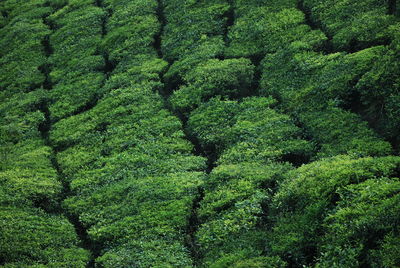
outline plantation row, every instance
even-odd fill
[[[63,187],[56,170],[52,164],[53,152],[46,142],[41,131],[45,129],[48,119],[44,108],[49,94],[42,86],[46,81],[46,76],[43,71],[47,63],[43,42],[50,33],[50,29],[44,23],[42,18],[48,16],[54,11],[53,7],[45,6],[43,1],[18,2],[12,1],[1,2],[2,8],[6,9],[8,14],[7,23],[0,29],[1,55],[1,92],[0,116],[1,126],[0,143],[1,149],[0,174],[0,265],[7,267],[42,267],[46,265],[50,267],[83,267],[89,259],[89,252],[79,247],[79,241],[73,225],[68,220],[60,211],[59,204],[63,194]]]
[[[397,26],[393,26],[399,21],[394,15],[400,15],[400,6],[398,6],[398,1],[394,0],[380,1],[368,0],[360,2],[349,3],[343,0],[338,2],[331,0],[322,2],[314,0],[301,0],[299,4],[310,16],[310,20],[324,31],[331,41],[331,48],[336,51],[344,50],[351,51],[358,50],[378,45],[389,44],[393,38],[393,32]]]
[[[393,156],[398,153],[400,121],[399,62],[399,11],[395,1],[312,1],[209,0],[205,1],[168,0],[96,0],[24,1],[7,0],[0,3],[1,128],[0,195],[0,265],[7,267],[216,267],[399,267],[400,157]]]

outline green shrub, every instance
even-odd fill
[[[78,247],[78,240],[73,226],[65,218],[58,216],[50,216],[40,210],[34,209],[20,209],[11,207],[1,206],[0,211],[1,218],[0,227],[2,231],[0,235],[0,258],[10,267],[24,267],[42,265],[46,267],[76,267],[85,267],[89,259],[89,252]]]
[[[2,48],[0,54],[0,64],[2,71],[0,74],[0,91],[9,91],[14,93],[21,92],[28,92],[41,87],[45,78],[39,67],[43,66],[46,61],[44,50],[41,42],[49,33],[48,27],[42,23],[41,19],[37,18],[33,19],[19,20],[9,24],[5,27],[0,29],[0,45]]]
[[[399,237],[392,233],[388,233],[390,234],[385,235],[384,239],[380,241],[378,250],[371,250],[371,254],[372,258],[370,259],[373,267],[394,267],[400,265],[399,254],[400,247],[399,246]]]
[[[127,57],[139,54],[151,54],[156,55],[156,51],[153,50],[152,45],[154,41],[154,37],[159,30],[160,26],[156,16],[149,12],[151,14],[146,14],[142,16],[136,14],[133,16],[127,13],[126,15],[129,20],[126,20],[126,25],[121,25],[121,21],[118,21],[118,27],[113,27],[114,19],[119,19],[120,15],[115,18],[113,16],[109,24],[110,29],[103,41],[102,45],[107,52],[108,52],[109,58],[112,62],[118,62]],[[146,3],[153,3],[156,1],[148,1]],[[119,12],[115,14],[121,14]]]
[[[61,184],[58,180],[57,174],[51,163],[50,158],[52,153],[50,148],[44,145],[40,139],[27,139],[8,148],[0,173],[0,182],[1,188],[0,199],[0,203],[17,206],[41,206],[47,209],[54,209],[59,201],[62,188]]]
[[[207,268],[212,263],[224,254],[244,250],[248,250],[256,253],[263,245],[265,237],[264,232],[258,228],[261,220],[259,216],[262,212],[262,208],[261,203],[266,202],[268,197],[266,193],[261,190],[253,191],[253,195],[242,201],[238,201],[232,208],[219,213],[217,218],[209,220],[201,225],[196,234],[197,240],[201,253],[205,257],[201,260]]]
[[[189,55],[198,48],[202,46],[215,36],[223,36],[226,20],[225,14],[229,9],[228,1],[221,0],[210,2],[202,2],[175,0],[163,0],[164,12],[167,23],[164,28],[161,47],[164,58],[170,62],[187,57]]]
[[[395,22],[395,17],[387,14],[388,10],[388,6],[379,1],[371,0],[351,2],[345,0],[335,1],[328,1],[304,0],[303,4],[307,10],[311,13],[312,20],[320,25],[326,31],[328,36],[332,37],[332,45],[335,50],[352,50],[369,47],[386,41],[389,38],[388,27]]]
[[[51,67],[51,71],[49,74],[49,80],[51,84],[50,97],[50,103],[49,107],[51,120],[54,122],[80,111],[93,104],[102,94],[102,88],[104,81],[104,75],[102,71],[105,67],[105,61],[103,56],[99,54],[100,50],[100,43],[102,35],[102,22],[105,16],[105,12],[101,8],[94,6],[94,1],[86,3],[82,2],[78,3],[70,3],[47,18],[55,28],[49,39],[52,52],[49,58],[49,63]]]
[[[215,268],[226,268],[230,267],[239,268],[282,268],[287,267],[286,263],[282,261],[279,257],[258,257],[250,258],[246,256],[246,252],[241,251],[241,252],[234,254],[230,254],[225,256],[221,258],[216,262],[210,265],[210,267]]]
[[[307,129],[310,136],[315,138],[322,147],[321,156],[329,156],[353,151],[362,155],[385,155],[391,152],[388,144],[380,140],[358,116],[344,111],[337,107],[353,110],[363,116],[378,133],[395,144],[397,144],[396,127],[398,123],[396,112],[398,94],[396,78],[390,74],[398,68],[395,62],[395,53],[387,48],[380,46],[365,49],[353,54],[337,53],[326,55],[311,51],[306,47],[299,47],[294,42],[288,50],[283,50],[277,53],[266,56],[263,62],[264,72],[261,83],[262,95],[271,95],[280,100],[280,106],[285,110],[296,116],[300,122]],[[319,136],[320,131],[325,133]]]
[[[193,69],[193,67],[209,59],[216,58],[222,56],[224,50],[225,44],[223,40],[222,36],[217,36],[208,38],[192,51],[187,56],[173,62],[163,77],[167,86],[169,90],[174,89],[178,87],[182,84],[184,80],[184,76]]]
[[[366,229],[362,229],[364,219],[366,224],[382,224],[388,226],[382,229],[383,234],[392,232],[394,226],[391,217],[395,217],[399,202],[389,196],[387,200],[371,195],[368,184],[380,185],[387,178],[397,176],[400,162],[398,157],[370,158],[363,158],[355,159],[348,156],[340,156],[333,158],[329,158],[304,165],[287,175],[292,178],[283,183],[274,198],[271,208],[275,221],[274,226],[268,236],[268,246],[272,255],[278,255],[292,263],[301,264],[311,264],[319,253],[326,255],[331,265],[336,264],[340,266],[337,262],[341,259],[336,257],[339,252],[349,260],[345,266],[361,256],[357,243],[348,242],[345,232],[351,232],[352,225],[361,227],[359,235],[363,236],[374,235]],[[354,196],[343,197],[342,192],[349,188],[360,189],[364,193],[376,200],[376,207],[368,201],[363,206],[362,195],[358,197],[357,189]],[[363,210],[362,216],[353,223],[346,219],[340,220],[340,214],[357,217],[357,209]],[[380,206],[388,208],[384,214],[379,214],[376,209]],[[380,219],[376,221],[374,217],[375,213],[389,220],[386,225],[386,220]],[[343,243],[342,250],[334,245]],[[331,220],[336,218],[341,221],[336,224]],[[378,190],[380,186],[375,190],[385,192],[386,187]],[[353,202],[355,198],[361,198],[360,202]],[[324,237],[324,233],[331,233],[330,237]],[[355,210],[351,213],[349,209],[354,205]],[[336,233],[334,228],[339,228]],[[338,232],[343,229],[343,233]]]
[[[363,50],[353,54],[337,53],[325,55],[324,54],[311,51],[308,47],[299,47],[294,42],[288,50],[283,50],[275,54],[269,55],[263,61],[264,74],[261,82],[262,94],[268,95],[271,94],[282,101],[282,106],[289,111],[299,111],[324,109],[331,102],[344,107],[358,106],[356,97],[358,93],[355,87],[364,74],[370,71],[375,62],[379,60],[387,51],[386,47],[380,46]]]
[[[248,59],[240,58],[242,59],[231,59],[225,60],[211,59],[198,65],[184,76],[184,79],[187,85],[182,87],[171,96],[171,101],[173,109],[180,111],[184,113],[188,113],[195,108],[212,97],[218,96],[237,97],[246,95],[250,90],[252,80],[254,73],[254,67]]]
[[[317,158],[334,156],[340,154],[352,154],[360,156],[383,156],[392,154],[392,148],[389,143],[381,139],[368,127],[367,123],[362,121],[359,116],[338,108],[328,108],[327,110],[301,114],[299,117],[306,131],[320,147]]]
[[[236,101],[222,101],[218,98],[214,98],[209,101],[201,105],[190,114],[187,124],[187,128],[190,134],[198,139],[203,148],[207,152],[214,152],[219,155],[226,146],[231,132],[231,128],[235,122],[235,117],[240,111],[240,107]]]
[[[243,16],[236,19],[234,24],[228,34],[229,44],[226,50],[227,57],[261,57],[267,53],[272,53],[284,48],[294,41],[301,40],[314,40],[317,42],[309,42],[314,48],[319,48],[326,39],[322,33],[318,31],[313,31],[305,24],[304,15],[301,11],[295,8],[296,4],[294,2],[292,8],[278,8],[273,6],[274,4],[269,5],[265,4],[265,7],[253,8]]]
[[[267,164],[251,162],[244,162],[239,164],[222,164],[213,169],[204,186],[205,192],[204,198],[198,211],[198,215],[201,221],[205,221],[211,219],[220,217],[219,213],[230,208],[234,207],[235,203],[245,200],[261,189],[267,189],[272,192],[285,178],[284,174],[293,168],[289,164],[271,163]]]
[[[163,239],[157,239],[153,237],[147,237],[145,236],[128,242],[120,247],[109,251],[99,258],[98,259],[98,263],[104,267],[108,268],[117,267],[148,267],[167,268],[180,267],[184,268],[189,267],[193,267],[193,263],[191,259],[188,251],[181,243],[174,241],[166,241]]]
[[[392,250],[399,251],[398,247],[392,244],[395,240],[392,234],[398,232],[397,217],[400,213],[399,208],[400,201],[397,193],[400,189],[400,183],[398,178],[383,178],[370,179],[358,184],[350,185],[339,190],[338,192],[340,201],[337,204],[337,209],[325,219],[325,227],[327,231],[324,236],[321,248],[321,257],[318,262],[318,266],[323,267],[364,266],[385,267],[396,266],[400,263],[398,257],[387,253],[388,245]]]
[[[399,78],[397,74],[400,72],[400,56],[398,51],[393,44],[392,49],[387,50],[385,54],[380,57],[379,60],[374,61],[373,67],[367,72],[363,76],[358,82],[355,88],[360,93],[360,100],[363,106],[363,112],[366,116],[367,119],[379,133],[396,144],[400,143],[398,130],[400,129],[399,113],[400,109],[399,104],[400,99]],[[398,30],[399,26],[392,28]]]
[[[280,114],[270,108],[275,102],[272,98],[253,97],[251,98],[246,98],[240,103],[232,101],[222,101],[218,99],[214,99],[209,102],[204,104],[190,114],[188,122],[188,129],[191,135],[196,137],[206,151],[212,150],[216,156],[221,156],[219,163],[235,163],[257,161],[267,161],[275,159],[280,159],[292,156],[299,159],[303,159],[309,157],[312,153],[312,146],[305,141],[300,139],[301,135],[300,129],[296,127],[288,116]]]

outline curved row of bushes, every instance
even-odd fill
[[[234,0],[233,3],[235,17],[234,23],[227,33],[228,44],[224,54],[228,57],[249,57],[258,60],[262,59],[266,53],[273,53],[284,48],[290,43],[294,41],[303,41],[313,47],[318,49],[325,45],[326,38],[322,32],[318,30],[313,30],[306,24],[305,15],[297,7],[299,3],[295,0],[290,0],[280,1],[276,0],[270,1],[250,1]]]
[[[107,14],[104,10],[96,5],[96,0],[90,1],[64,1],[63,6],[46,19],[47,23],[51,26],[52,30],[49,40],[49,45],[51,50],[51,54],[48,61],[49,75],[48,81],[51,85],[48,98],[49,108],[51,121],[54,122],[86,109],[95,103],[98,98],[102,95],[102,87],[104,83],[105,77],[104,71],[105,67],[105,59],[103,54],[101,45],[102,37],[102,24]]]
[[[345,0],[335,1],[331,0],[322,2],[314,0],[300,0],[300,4],[310,16],[312,22],[322,28],[329,37],[331,41],[331,46],[335,51],[342,50],[354,51],[382,44],[386,44],[392,40],[392,33],[394,30],[393,25],[399,20],[392,13],[397,13],[391,6],[393,1],[381,1],[369,0],[354,2],[349,2]]]
[[[43,43],[50,34],[49,28],[43,23],[43,19],[50,15],[55,10],[45,5],[45,1],[32,1],[28,2],[2,1],[2,7],[6,8],[8,15],[8,23],[0,29],[1,50],[0,61],[1,71],[0,112],[0,220],[0,266],[5,267],[84,267],[89,259],[89,254],[86,250],[82,249],[73,225],[65,217],[60,215],[59,203],[62,198],[63,188],[52,162],[53,153],[51,148],[47,146],[40,130],[45,129],[47,122],[44,107],[48,92],[43,88],[46,78],[43,68],[46,64],[46,55]]]

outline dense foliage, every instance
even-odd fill
[[[400,180],[400,37],[399,2],[390,0],[335,1],[297,0],[3,0],[0,4],[0,267],[192,267],[234,268],[255,267],[400,267]]]
[[[52,162],[53,153],[52,148],[48,146],[40,130],[44,128],[47,120],[45,112],[41,108],[47,100],[47,93],[42,87],[46,79],[45,75],[40,71],[46,63],[46,57],[42,42],[50,32],[49,28],[43,23],[42,18],[50,13],[52,9],[45,6],[43,1],[21,2],[17,4],[12,1],[4,1],[1,6],[2,10],[7,10],[8,22],[0,29],[1,51],[1,89],[0,120],[1,124],[0,135],[0,219],[0,263],[6,267],[28,267],[40,265],[50,267],[66,267],[70,265],[81,267],[89,261],[89,252],[79,247],[79,241],[73,225],[62,215],[58,211],[59,204],[62,194],[62,186]]]

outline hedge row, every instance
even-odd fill
[[[290,265],[316,265],[320,267],[356,267],[364,265],[376,265],[373,267],[388,267],[399,264],[399,258],[391,251],[398,252],[397,238],[398,230],[396,219],[399,201],[396,194],[399,186],[398,178],[400,163],[399,157],[375,158],[357,158],[362,150],[373,150],[362,144],[353,149],[356,153],[348,151],[351,155],[322,160],[296,169],[281,161],[304,158],[306,162],[313,150],[319,150],[318,157],[343,153],[337,150],[335,132],[331,134],[329,128],[319,136],[331,140],[325,144],[326,148],[313,148],[312,144],[300,139],[300,132],[286,116],[280,115],[268,108],[272,101],[258,97],[237,102],[214,99],[192,112],[189,118],[188,127],[204,147],[219,152],[218,165],[211,173],[205,185],[205,195],[198,212],[201,224],[197,233],[197,239],[204,267],[240,267],[244,264],[265,267],[284,267],[283,259]],[[323,124],[333,124],[340,134],[344,123],[339,117],[336,121],[327,117]],[[383,144],[390,149],[388,145],[376,139],[370,143]],[[355,205],[353,198],[361,201]],[[321,130],[326,126],[317,126]],[[340,114],[347,112],[335,111]],[[377,242],[371,246],[371,241]]]
[[[182,86],[178,90],[173,93],[170,99],[173,109],[186,115],[202,103],[215,96],[220,96],[230,98],[236,98],[245,96],[249,94],[254,75],[254,66],[249,59],[241,58],[239,59],[228,59],[224,60],[212,59],[206,60],[200,63],[185,74],[183,78],[186,84]]]
[[[17,20],[19,21],[23,20],[27,22],[31,20],[35,20],[39,19],[44,16],[48,15],[49,9],[46,1],[41,0],[29,1],[29,3],[25,3],[20,1],[15,1],[5,0],[0,3],[0,28],[5,27],[9,22]],[[20,15],[23,14],[23,17]]]
[[[198,138],[200,143],[205,149],[210,148],[218,153],[216,166],[210,174],[206,184],[204,198],[200,203],[198,214],[201,224],[196,235],[202,259],[202,267],[239,267],[245,263],[257,267],[284,267],[284,263],[279,258],[273,257],[262,257],[264,246],[266,242],[265,214],[264,210],[277,187],[285,178],[285,173],[293,168],[287,161],[308,159],[313,150],[313,145],[302,139],[300,129],[294,125],[290,118],[271,109],[275,102],[271,98],[253,97],[244,99],[240,102],[234,101],[223,101],[217,98],[205,103],[191,113],[189,117],[188,126],[190,133]]]
[[[302,4],[306,12],[310,14],[311,20],[316,24],[321,27],[331,40],[332,48],[336,51],[342,50],[353,51],[390,42],[392,38],[391,33],[395,30],[392,25],[399,19],[388,13],[397,13],[390,6],[392,1],[381,1],[371,0],[352,2],[344,0],[337,1],[335,0],[324,1],[310,0],[301,0]]]
[[[192,67],[205,60],[223,56],[225,43],[224,40],[224,32],[226,31],[227,17],[230,7],[227,0],[207,1],[192,1],[170,0],[162,0],[162,5],[165,24],[162,36],[161,49],[164,59],[168,61],[171,65],[164,77],[167,86],[170,90],[175,88],[182,84],[183,77]]]
[[[399,264],[398,256],[390,251],[398,251],[396,236],[398,229],[396,222],[399,201],[396,195],[399,185],[398,176],[400,159],[396,157],[376,158],[358,158],[362,150],[374,150],[361,143],[350,151],[347,143],[337,149],[338,132],[341,136],[344,128],[349,128],[341,118],[326,118],[325,125],[313,127],[320,131],[331,124],[339,131],[331,133],[329,127],[318,138],[328,140],[323,148],[316,148],[319,157],[334,155],[346,152],[352,155],[321,160],[296,169],[283,162],[309,158],[314,149],[310,143],[301,139],[301,132],[291,121],[288,116],[280,115],[269,108],[274,102],[269,99],[255,97],[238,102],[213,99],[192,112],[189,117],[188,128],[206,150],[219,152],[218,164],[206,181],[204,198],[200,203],[198,214],[201,224],[196,235],[203,267],[242,267],[244,263],[258,267],[285,267],[284,260],[290,265],[315,265],[322,267],[334,267],[372,265],[382,267]],[[364,124],[357,125],[357,116],[338,109],[324,112],[329,115],[336,114],[354,118],[351,127],[357,126],[364,135],[362,139],[372,138],[371,144],[390,150],[390,146],[376,138]],[[360,200],[361,208],[351,202],[352,198]],[[371,246],[371,241],[376,241],[376,246]],[[374,199],[376,193],[380,198]]]
[[[80,248],[78,238],[73,226],[65,217],[57,215],[63,188],[58,178],[57,173],[51,162],[52,154],[52,149],[46,145],[41,133],[46,123],[45,115],[42,110],[46,97],[46,92],[42,87],[45,81],[45,75],[40,70],[47,60],[42,42],[50,33],[49,27],[43,24],[42,17],[46,17],[52,12],[52,8],[46,7],[44,1],[36,1],[16,4],[15,1],[5,1],[1,4],[7,7],[9,17],[9,23],[0,29],[0,37],[2,50],[0,59],[2,71],[1,75],[0,96],[1,101],[0,110],[0,194],[0,264],[5,267],[72,267],[85,267],[89,257],[88,252]]]
[[[271,95],[280,100],[281,107],[288,112],[296,115],[310,134],[323,147],[333,145],[338,153],[346,153],[350,151],[358,151],[362,155],[386,155],[391,152],[390,146],[379,141],[376,135],[369,130],[366,124],[362,122],[361,117],[351,113],[342,110],[349,109],[359,114],[371,124],[377,132],[395,145],[399,143],[399,136],[400,123],[398,114],[399,108],[399,93],[397,72],[399,68],[398,59],[398,50],[394,41],[390,47],[378,46],[362,50],[351,54],[345,53],[323,54],[309,50],[309,45],[294,41],[287,49],[266,56],[263,62],[263,73],[260,85],[260,93],[267,96]],[[322,152],[323,156],[336,155],[328,152]],[[329,117],[331,122],[337,122],[330,124],[326,123]],[[327,143],[334,143],[331,145],[323,145]],[[338,122],[342,127],[338,128]]]
[[[106,28],[107,32],[103,40],[104,48],[115,67],[104,87],[104,95],[92,109],[61,120],[54,125],[50,133],[51,142],[59,151],[57,158],[60,168],[70,185],[72,196],[63,202],[63,207],[76,216],[87,230],[89,238],[98,249],[96,264],[102,267],[187,267],[193,265],[189,250],[186,245],[190,243],[190,236],[187,232],[193,204],[198,194],[198,187],[203,183],[205,160],[192,154],[193,146],[185,140],[180,121],[164,108],[163,100],[156,92],[162,85],[159,75],[165,71],[167,63],[158,58],[154,45],[154,37],[160,32],[160,25],[156,16],[157,2],[153,0],[144,1],[140,0],[132,1],[104,1],[104,7],[111,16],[107,21]]]
[[[31,11],[25,15],[23,5],[21,7],[21,13],[14,14],[14,17],[5,27],[1,28],[1,38],[0,65],[2,69],[0,76],[1,85],[0,89],[4,98],[8,97],[12,94],[20,92],[28,92],[41,87],[45,78],[39,67],[45,66],[46,58],[43,49],[42,41],[50,32],[47,26],[43,24],[42,17],[48,15],[52,10],[48,8],[39,8],[44,1],[40,1],[40,3],[36,3],[33,7],[28,4]],[[19,11],[16,7],[15,13]]]
[[[234,13],[234,22],[227,35],[228,41],[228,45],[225,51],[226,57],[250,57],[254,59],[261,59],[267,53],[272,53],[283,48],[290,42],[304,40],[314,48],[320,48],[325,44],[326,38],[322,32],[317,30],[313,30],[306,24],[304,15],[301,11],[297,9],[297,0],[253,1],[235,0],[233,1]]]
[[[106,15],[105,11],[95,5],[97,1],[93,0],[91,1],[71,1],[52,14],[46,19],[48,24],[52,27],[53,32],[49,39],[49,53],[51,53],[47,67],[50,71],[48,81],[51,88],[49,96],[49,106],[51,121],[54,122],[78,112],[93,104],[101,94],[101,88],[104,82],[105,59],[101,53],[102,23]]]
[[[327,158],[301,167],[288,173],[288,178],[280,187],[279,191],[272,199],[268,213],[272,222],[272,229],[268,232],[266,246],[268,254],[281,257],[294,266],[309,265],[316,267],[394,267],[400,265],[398,236],[399,232],[398,224],[400,183],[399,179],[400,157],[364,158],[356,158],[352,156],[338,156],[333,158]]]

